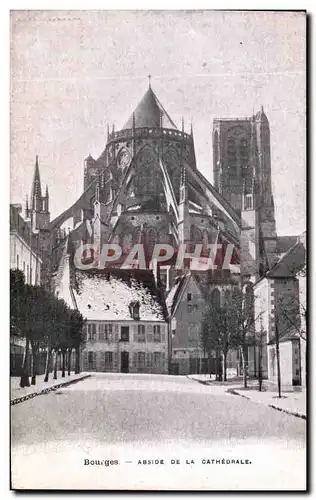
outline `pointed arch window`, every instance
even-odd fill
[[[150,257],[153,253],[154,247],[158,239],[156,230],[154,228],[149,228],[147,231],[146,238],[146,242],[147,250]]]
[[[249,154],[248,141],[244,138],[243,137],[240,141],[239,146],[239,155],[242,161],[247,162],[248,162]]]
[[[141,231],[140,227],[137,227],[133,232],[133,243],[136,244],[140,242],[140,237]]]
[[[193,225],[192,224],[190,232],[191,234],[191,242],[194,244],[198,243],[202,243],[203,239],[202,235],[202,231],[197,227]]]
[[[220,291],[216,288],[212,291],[211,296],[211,305],[213,309],[217,309],[217,311],[220,307]]]
[[[236,142],[235,138],[231,137],[230,137],[227,142],[227,151],[228,163],[230,164],[234,164],[237,160],[237,149]]]
[[[137,163],[136,174],[134,178],[135,193],[137,197],[138,196],[147,195],[145,194],[153,195],[158,194],[163,192],[161,180],[161,173],[158,167],[157,157],[154,150],[147,148],[141,152],[137,158]]]
[[[125,254],[129,252],[132,246],[133,241],[133,237],[131,233],[128,232],[124,234],[122,240],[122,248],[123,254]]]

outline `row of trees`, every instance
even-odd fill
[[[244,291],[237,287],[226,291],[224,300],[221,299],[219,290],[214,290],[210,297],[209,305],[203,320],[201,332],[203,348],[210,358],[215,351],[216,363],[216,378],[227,380],[227,360],[228,352],[232,349],[237,349],[241,353],[243,377],[243,382],[245,389],[247,386],[247,370],[248,348],[251,345],[258,345],[259,349],[259,372],[260,388],[262,383],[262,354],[264,333],[263,329],[258,333],[255,328],[255,323],[257,319],[254,314],[253,294],[251,285]]]
[[[70,375],[72,354],[75,350],[75,373],[80,373],[80,349],[84,339],[83,331],[84,319],[79,311],[70,309],[64,301],[58,298],[39,286],[31,286],[26,284],[23,272],[19,270],[10,270],[10,332],[11,336],[25,339],[25,346],[21,372],[20,387],[30,386],[29,375],[29,359],[31,354],[32,364],[32,373],[31,384],[35,386],[38,367],[39,352],[44,350],[46,354],[45,373],[45,381],[48,381],[53,361],[53,378],[57,379],[57,370],[60,357],[61,357],[62,377],[64,377],[67,368]]]
[[[202,344],[210,359],[215,353],[216,363],[216,379],[227,381],[227,357],[229,351],[234,349],[241,352],[243,377],[243,385],[247,389],[247,364],[249,347],[255,346],[258,358],[258,372],[259,390],[262,390],[263,371],[263,352],[265,345],[267,332],[263,329],[261,314],[255,315],[254,300],[252,285],[249,285],[243,290],[236,286],[232,289],[225,292],[224,301],[218,290],[212,291],[202,325],[201,334]],[[275,336],[274,340],[276,349],[277,375],[278,394],[281,398],[280,342],[280,337],[285,333],[284,328],[295,330],[302,340],[306,342],[306,334],[307,312],[305,304],[294,296],[289,303],[285,303],[281,298],[275,311]],[[280,329],[281,323],[284,326],[281,333]],[[307,353],[306,355],[306,367],[307,365]]]

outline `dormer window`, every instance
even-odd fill
[[[131,301],[129,305],[129,311],[131,316],[133,320],[139,321],[140,319],[139,308],[140,310],[140,305],[139,301]]]

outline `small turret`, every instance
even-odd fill
[[[45,199],[45,211],[48,212],[49,212],[49,197],[48,186],[46,183]]]
[[[36,155],[35,167],[32,186],[31,201],[31,206],[33,210],[40,210],[41,208],[41,200],[42,196],[41,187],[40,175],[39,171],[38,156]]]

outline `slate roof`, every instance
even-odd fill
[[[293,325],[290,329],[280,334],[279,343],[287,342],[288,341],[296,340],[300,338],[300,334],[294,326]],[[276,343],[276,339],[275,335],[271,336],[270,336],[269,340],[268,345],[272,345]]]
[[[277,239],[277,253],[282,255],[283,254],[287,252],[290,248],[296,244],[298,237],[296,236],[290,235],[292,236],[278,236]]]
[[[74,268],[71,288],[77,306],[81,313],[89,320],[120,321],[125,320],[131,321],[132,318],[129,306],[131,302],[139,301],[140,306],[139,313],[141,321],[161,322],[166,321],[167,313],[162,294],[156,285],[154,276],[152,271],[123,269],[114,269],[109,269],[82,271]]]
[[[123,129],[129,129],[133,128],[133,114],[135,114],[135,127],[138,128],[159,128],[161,125],[161,116],[162,118],[162,128],[178,129],[174,123],[150,87],[149,87],[147,91],[139,103],[134,112],[126,123],[123,127]]]
[[[296,244],[291,247],[280,259],[271,269],[265,276],[274,278],[283,277],[294,277],[301,270],[302,270],[306,262],[306,250],[304,244],[298,240]]]

